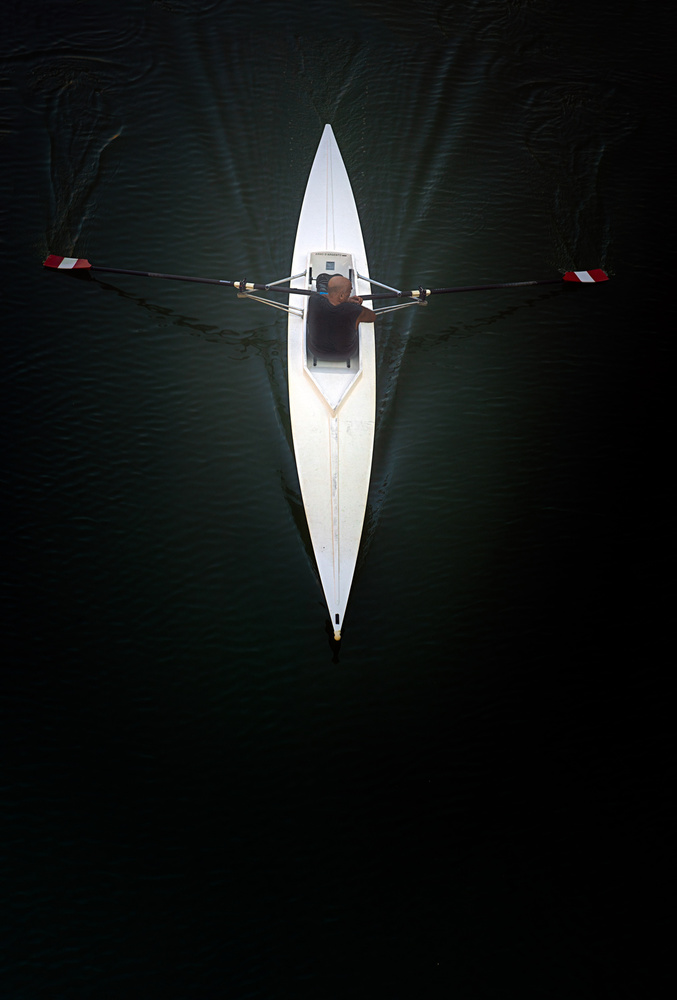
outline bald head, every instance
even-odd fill
[[[328,297],[331,303],[335,305],[347,300],[351,296],[352,286],[350,280],[346,277],[342,275],[334,275],[329,280],[327,285],[328,293]]]

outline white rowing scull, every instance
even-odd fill
[[[288,315],[288,378],[292,435],[302,497],[313,550],[335,637],[339,640],[357,560],[366,508],[372,460],[375,420],[376,371],[373,323],[360,323],[358,355],[349,360],[318,360],[308,351],[306,334],[308,297],[291,294],[289,304],[296,309]],[[349,277],[355,295],[371,294],[366,253],[357,209],[346,170],[330,125],[326,125],[311,169],[300,214],[291,266],[292,286],[315,291],[317,276],[323,273]]]

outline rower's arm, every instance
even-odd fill
[[[355,323],[356,328],[361,322],[372,323],[376,321],[376,315],[374,311],[363,306],[361,312],[358,316]],[[352,296],[346,301],[362,306],[363,301],[361,296]]]
[[[373,323],[376,319],[376,315],[374,311],[365,307],[363,307],[361,312],[356,322],[356,326],[360,323],[364,322],[367,323]]]

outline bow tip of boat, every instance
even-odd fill
[[[341,639],[341,634],[340,630],[338,631],[335,630],[334,633],[334,637],[333,637],[335,642],[339,642]]]

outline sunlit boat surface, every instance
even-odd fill
[[[358,554],[366,509],[374,443],[376,374],[374,330],[372,322],[359,324],[359,354],[348,361],[325,361],[313,358],[306,345],[307,295],[291,295],[288,328],[288,373],[291,423],[297,469],[312,546],[336,640],[340,638]],[[368,295],[371,291],[366,253],[358,214],[347,172],[330,125],[326,125],[311,169],[300,214],[291,267],[292,286],[315,291],[318,274],[341,274],[351,279],[354,295]]]

